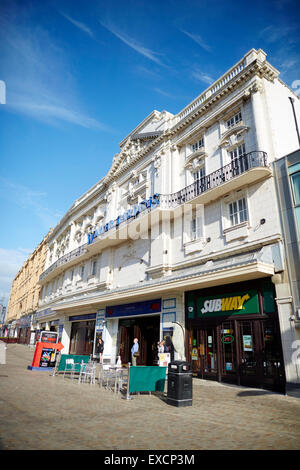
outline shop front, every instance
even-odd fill
[[[72,322],[71,331],[70,341],[69,354],[80,355],[92,355],[93,351],[95,331],[96,319],[96,313],[91,313],[93,314],[70,316],[68,321]]]
[[[186,293],[186,322],[188,333],[188,357],[191,362],[194,376],[205,379],[284,392],[285,386],[284,366],[283,362],[281,340],[273,286],[269,278],[265,279],[221,286]]]
[[[21,317],[16,323],[17,329],[18,344],[28,344],[30,343],[31,327],[31,323],[32,315],[29,315]]]
[[[105,317],[107,321],[114,319],[118,319],[118,330],[116,348],[116,356],[120,355],[123,364],[131,362],[131,349],[134,338],[138,338],[140,355],[137,360],[137,365],[144,365],[151,366],[157,364],[157,343],[160,338],[160,324],[161,299],[139,302],[133,303],[106,307]]]

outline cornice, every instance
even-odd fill
[[[239,87],[250,78],[256,75],[260,78],[265,78],[268,80],[273,81],[278,75],[278,71],[270,64],[266,62],[261,62],[258,58],[247,66],[238,74],[220,88],[213,94],[206,99],[190,113],[179,121],[176,125],[171,128],[169,132],[171,136],[173,136],[182,131],[187,127],[197,118],[207,113],[207,111],[218,103],[223,98]]]

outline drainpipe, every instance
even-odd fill
[[[294,104],[294,98],[290,97],[289,98],[289,99],[291,103],[293,111],[294,119],[297,133],[299,146],[300,148],[300,137],[298,125],[295,111]]]

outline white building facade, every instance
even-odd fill
[[[34,319],[36,329],[57,329],[64,346],[64,353],[93,354],[95,338],[101,335],[105,342],[104,355],[114,361],[119,354],[124,364],[131,361],[130,350],[134,336],[138,337],[141,351],[140,364],[153,365],[157,358],[156,344],[161,338],[174,337],[174,359],[186,359],[192,362],[194,375],[199,377],[284,391],[287,383],[300,386],[300,376],[292,345],[300,338],[297,322],[291,322],[292,304],[272,166],[274,161],[298,148],[289,96],[294,95],[296,111],[299,117],[299,99],[278,77],[279,73],[266,59],[266,53],[252,49],[233,67],[178,114],[154,111],[123,140],[107,175],[75,202],[50,235],[45,269],[39,280],[42,287],[39,309]]]

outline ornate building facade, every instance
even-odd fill
[[[47,240],[51,231],[51,229],[38,246],[25,262],[12,282],[5,323],[10,331],[9,335],[18,339],[19,343],[29,343],[30,339],[32,316],[36,311],[38,307],[40,298],[40,291],[39,278],[44,270],[45,266],[47,247]]]
[[[288,96],[294,95],[296,109],[299,116],[299,99],[279,78],[279,73],[267,60],[264,51],[252,49],[243,58],[178,114],[154,111],[120,143],[120,152],[114,156],[109,172],[74,203],[49,236],[45,268],[40,277],[41,294],[39,307],[32,320],[36,329],[57,329],[66,353],[94,354],[95,339],[101,334],[105,342],[104,356],[114,361],[119,354],[124,362],[130,362],[130,348],[134,337],[138,337],[141,347],[140,364],[154,364],[156,360],[156,343],[164,337],[176,337],[175,358],[183,357],[192,362],[194,375],[198,377],[283,391],[289,383],[300,384],[297,366],[293,361],[291,343],[299,338],[298,324],[291,322],[292,310],[282,230],[277,203],[273,169],[274,161],[298,148],[297,138],[291,124],[293,117]]]

